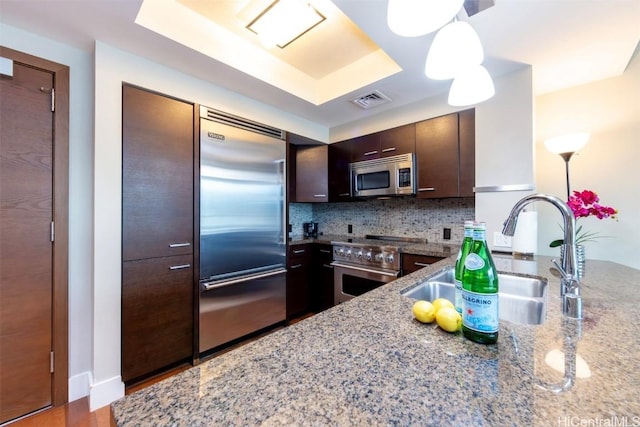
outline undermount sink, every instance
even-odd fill
[[[547,293],[547,280],[543,278],[518,276],[502,273],[498,273],[499,285],[499,318],[516,323],[523,324],[538,325],[544,323],[546,315]],[[454,268],[450,267],[442,271],[438,272],[415,285],[401,291],[402,295],[413,299],[431,301],[437,298],[446,298],[453,302],[455,297]]]

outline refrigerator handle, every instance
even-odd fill
[[[203,283],[202,286],[205,291],[222,288],[228,286],[236,284],[259,279],[285,273],[287,271],[284,267],[279,269],[259,274],[251,275],[224,281],[211,282]]]

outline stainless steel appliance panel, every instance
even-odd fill
[[[199,319],[200,323],[199,352],[203,352],[229,342],[235,339],[280,322],[286,318],[286,289],[285,285],[286,269],[280,269],[255,277],[247,277],[224,283],[213,284],[211,290],[202,290],[200,297],[200,308]]]
[[[284,267],[286,254],[284,219],[285,187],[285,143],[281,140],[227,125],[203,119],[201,123],[200,256],[200,280],[209,280],[238,276],[260,269],[266,270],[280,266]]]
[[[334,267],[334,300],[336,305],[347,301],[353,298],[397,279],[399,272],[397,271],[379,269],[355,265],[335,261],[330,264]]]

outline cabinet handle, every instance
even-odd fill
[[[331,269],[335,268],[334,267],[328,264],[323,264],[323,267]]]
[[[170,266],[169,269],[172,270],[177,270],[190,268],[192,266],[189,264],[181,264],[183,265],[178,265]]]
[[[378,153],[378,150],[374,150],[372,151],[366,152],[365,151],[364,156],[368,156],[373,155]]]
[[[320,252],[323,253],[331,254],[333,252],[330,250],[324,249],[320,249]]]
[[[418,191],[420,192],[431,191],[435,191],[435,188],[433,187],[428,187],[424,188],[419,188]]]
[[[293,250],[293,253],[296,254],[300,254],[305,252],[305,249],[301,249],[299,250]]]
[[[189,242],[185,242],[183,243],[175,243],[169,244],[169,247],[172,248],[185,247],[190,246],[190,244]]]
[[[299,268],[303,266],[302,264],[298,264],[294,265],[289,268],[294,269],[295,269]]]
[[[430,264],[423,263],[419,262],[414,262],[414,265],[417,266],[422,267],[426,267],[430,265]]]
[[[314,194],[313,197],[316,198],[322,198],[326,197],[326,194]]]
[[[387,152],[391,152],[396,150],[396,148],[395,147],[392,147],[383,149],[382,150],[383,153]]]
[[[349,196],[351,194],[349,193],[340,193],[339,196],[341,197],[345,196]]]

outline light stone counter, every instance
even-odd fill
[[[609,262],[588,261],[583,287],[585,317],[577,346],[579,377],[569,393],[557,394],[538,387],[538,382],[559,383],[563,376],[545,362],[545,357],[562,349],[563,334],[575,328],[572,322],[565,323],[560,313],[559,281],[550,270],[550,257],[540,257],[528,261],[495,256],[499,270],[543,276],[549,279],[549,297],[546,322],[539,326],[523,326],[501,321],[498,345],[485,346],[468,341],[460,334],[447,334],[434,325],[423,325],[414,320],[411,311],[413,301],[400,295],[400,291],[454,262],[451,257],[338,306],[218,357],[113,403],[111,408],[114,423],[119,426],[315,425],[356,426],[398,425],[522,426],[640,425],[640,335],[637,330],[640,320],[640,271]]]

